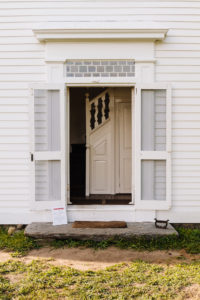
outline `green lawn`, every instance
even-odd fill
[[[153,239],[136,238],[131,240],[113,240],[98,242],[86,241],[84,242],[71,240],[61,241],[54,241],[47,244],[54,248],[63,247],[91,247],[96,249],[100,248],[103,249],[110,246],[136,250],[146,250],[151,251],[158,250],[173,250],[184,249],[192,255],[192,259],[188,260],[180,256],[180,263],[176,262],[172,264],[149,263],[142,261],[137,261],[116,265],[100,271],[80,271],[68,267],[52,265],[51,262],[35,260],[28,264],[24,262],[20,256],[26,255],[29,250],[41,247],[38,241],[25,237],[23,231],[19,231],[10,236],[7,233],[6,229],[2,227],[0,230],[0,250],[10,251],[13,256],[18,257],[9,261],[0,263],[0,299],[6,300],[11,299],[78,299],[82,300],[87,299],[147,299],[145,300],[154,299],[200,299],[200,262],[193,253],[200,253],[200,230],[179,228],[179,237],[176,236]]]
[[[79,271],[66,267],[61,267],[53,266],[44,262],[34,261],[27,265],[19,261],[9,261],[0,265],[0,299],[93,299],[185,299],[185,291],[188,286],[198,285],[200,290],[200,261],[188,264],[184,263],[170,266],[146,263],[141,261],[137,261],[129,264],[122,264],[113,266],[102,271]]]

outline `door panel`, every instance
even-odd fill
[[[40,160],[35,162],[35,200],[38,201],[59,201],[61,198],[61,166],[60,161],[53,160],[51,161],[44,161]]]
[[[111,185],[112,187],[111,179],[112,175],[111,154],[112,156],[111,149],[111,136],[110,129],[111,125],[109,120],[109,122],[95,132],[91,134],[90,139],[91,151],[91,155],[90,159],[91,159],[90,182],[90,194],[111,194],[112,192]]]
[[[35,151],[60,151],[60,94],[60,90],[39,90],[35,90],[34,114],[35,124]]]

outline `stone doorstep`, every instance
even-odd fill
[[[127,228],[73,228],[72,223],[64,225],[54,226],[50,223],[32,223],[27,226],[25,230],[25,235],[30,237],[42,239],[65,239],[88,240],[101,241],[116,237],[117,238],[132,239],[130,238],[144,236],[148,238],[155,237],[165,236],[176,235],[178,236],[178,232],[175,230],[171,224],[169,224],[167,229],[162,229],[156,228],[154,222],[136,222],[134,223],[127,223]]]

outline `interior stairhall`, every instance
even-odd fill
[[[85,125],[86,121],[85,102],[85,94],[89,93],[92,99],[106,89],[104,88],[71,88],[70,91],[70,202],[74,203],[74,199],[76,199],[76,202],[81,202],[81,205],[85,201],[84,196],[85,198],[85,185],[86,177],[85,179],[86,167],[86,130]]]
[[[106,90],[105,88],[71,88],[70,91],[70,203],[73,205],[127,205],[131,203],[131,194],[92,194],[89,196],[85,196],[86,192],[85,186],[86,180],[86,130],[85,125],[86,121],[85,100],[85,94],[89,93],[91,100]]]

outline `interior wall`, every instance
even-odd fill
[[[91,101],[94,98],[99,94],[105,90],[106,89],[102,87],[88,88],[79,88],[75,87],[77,88],[70,88],[70,144],[85,144],[86,138],[86,123],[85,102],[85,94],[89,92],[89,97]]]
[[[86,120],[85,119],[85,89],[81,88],[71,88],[70,91],[70,143],[73,144],[84,144],[85,142],[85,124]]]

